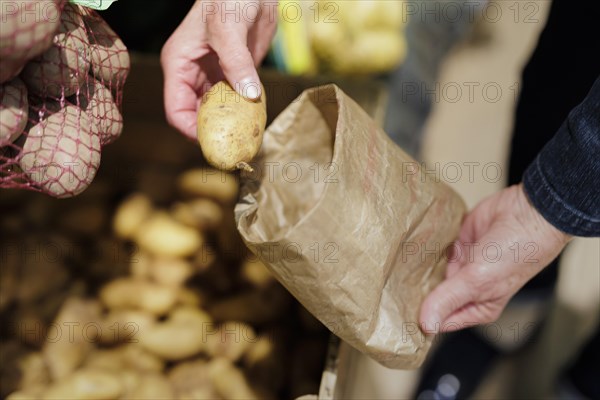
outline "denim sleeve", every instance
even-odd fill
[[[547,221],[563,232],[576,236],[600,236],[600,76],[595,82],[584,101],[571,111],[569,115],[553,138],[549,141],[525,172],[523,178],[524,189],[531,202]]]

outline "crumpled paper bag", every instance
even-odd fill
[[[431,344],[431,337],[424,335],[418,324],[420,306],[427,293],[443,278],[447,258],[446,251],[456,238],[465,208],[463,201],[448,187],[423,171],[420,165],[393,143],[365,112],[335,85],[327,85],[307,90],[279,115],[265,133],[262,150],[251,174],[243,177],[242,196],[235,209],[238,230],[249,249],[262,260],[282,284],[315,316],[335,334],[357,349],[390,368],[416,368],[422,363]]]

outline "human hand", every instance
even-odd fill
[[[475,325],[493,322],[497,319],[512,296],[527,282],[551,262],[567,244],[571,237],[557,229],[545,220],[531,204],[526,197],[522,185],[516,185],[505,189],[484,200],[469,213],[463,222],[458,240],[449,259],[445,280],[436,287],[426,298],[421,308],[420,321],[424,331],[428,333],[436,333],[442,331],[453,331]]]
[[[253,0],[220,1],[197,1],[179,26],[168,40],[162,49],[161,60],[165,78],[164,93],[166,117],[170,124],[192,139],[196,138],[196,120],[197,112],[202,96],[214,84],[224,79],[245,98],[256,99],[261,96],[261,84],[255,67],[262,61],[267,52],[276,27],[276,11],[277,1]]]

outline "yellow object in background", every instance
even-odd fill
[[[371,75],[389,72],[402,63],[406,55],[406,43],[403,31],[407,21],[402,0],[361,0],[343,1],[321,0],[314,2],[300,2],[289,0],[282,0],[279,4],[279,27],[273,50],[276,63],[285,72],[295,75],[304,75],[319,72],[326,72],[342,75]]]
[[[316,73],[317,67],[317,63],[315,59],[310,45],[307,20],[308,10],[309,3],[305,2],[300,2],[293,0],[280,0],[278,7],[278,29],[275,41],[276,51],[279,52],[279,60],[278,65],[283,64],[283,69],[288,73],[294,75],[303,75]]]

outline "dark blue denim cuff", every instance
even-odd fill
[[[523,178],[525,192],[534,206],[548,222],[563,232],[576,236],[600,236],[600,78],[598,78],[584,101],[574,109],[553,138],[542,150],[525,172]]]

